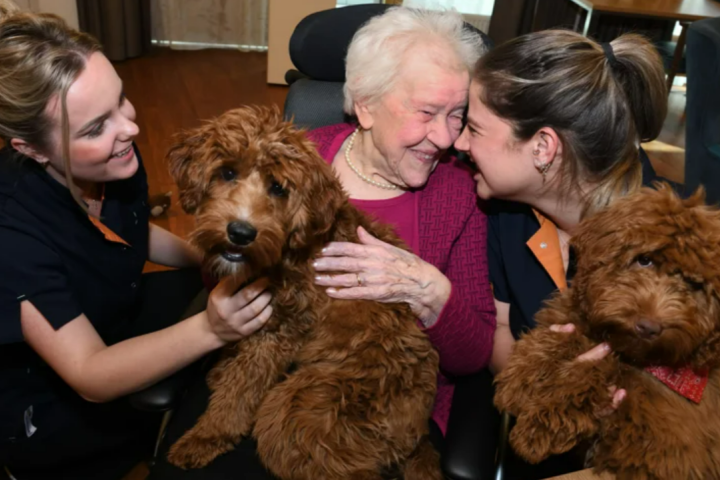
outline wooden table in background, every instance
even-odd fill
[[[591,469],[586,469],[588,470],[584,470],[552,478],[546,480],[613,480],[615,477],[612,475],[606,473],[598,476],[598,475],[593,474]]]
[[[668,91],[670,89],[684,52],[686,35],[689,24],[695,21],[708,18],[720,17],[720,2],[713,0],[569,0],[586,11],[582,33],[587,36],[592,30],[600,14],[611,14],[673,20],[679,21],[682,26],[682,32],[678,40],[670,73],[668,77]],[[581,24],[581,19],[577,19],[576,25]]]

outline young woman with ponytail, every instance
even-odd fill
[[[625,34],[609,43],[601,44],[571,31],[551,30],[525,35],[493,49],[479,60],[471,83],[467,124],[454,147],[468,153],[476,167],[477,195],[488,201],[489,221],[488,244],[489,268],[497,312],[497,321],[491,367],[496,373],[505,366],[513,345],[522,332],[535,327],[534,315],[555,291],[564,289],[573,272],[573,257],[568,244],[574,229],[583,218],[657,179],[639,143],[655,139],[661,130],[667,111],[665,78],[662,62],[653,45],[638,35]],[[543,478],[560,474],[568,463],[550,461],[546,468],[534,466],[519,474],[518,478]],[[602,343],[578,360],[598,361],[610,352],[608,346]],[[618,405],[626,393],[622,390],[613,392],[614,405]]]

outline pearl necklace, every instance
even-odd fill
[[[359,126],[352,134],[349,139],[348,143],[345,150],[345,156],[346,162],[352,171],[361,179],[367,183],[377,187],[389,190],[395,190],[399,188],[397,185],[387,183],[383,183],[375,181],[361,173],[351,161],[350,158],[350,152],[354,144],[356,136],[360,130]]]

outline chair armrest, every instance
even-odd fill
[[[493,378],[489,371],[484,370],[479,373],[460,378],[456,383],[445,441],[445,453],[442,458],[443,470],[449,480],[489,480],[495,478],[498,434],[501,418],[493,403],[494,391]]]
[[[203,358],[185,368],[149,387],[129,395],[128,399],[130,403],[135,409],[152,412],[163,412],[173,409],[184,393],[192,378],[200,372]]]
[[[284,77],[285,81],[288,85],[291,85],[296,81],[300,79],[304,79],[309,78],[308,76],[296,70],[292,69],[288,70],[287,70]]]

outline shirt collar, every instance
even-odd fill
[[[538,230],[526,243],[537,259],[553,281],[556,287],[561,291],[565,290],[567,286],[566,274],[556,225],[552,221],[534,208],[533,211],[540,225]]]

